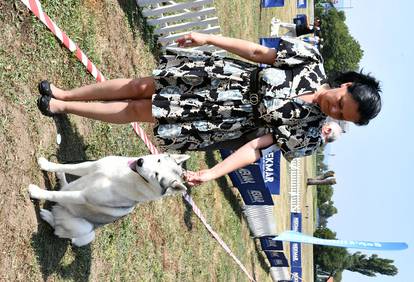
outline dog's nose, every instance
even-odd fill
[[[137,161],[137,164],[140,168],[143,164],[144,160],[141,158],[140,157]]]

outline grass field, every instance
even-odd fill
[[[51,205],[30,201],[26,189],[29,183],[33,183],[52,189],[57,188],[54,176],[40,172],[35,161],[41,156],[61,162],[95,159],[107,155],[139,155],[148,153],[144,145],[134,134],[129,126],[115,126],[71,116],[65,116],[53,119],[42,116],[36,108],[37,84],[41,79],[49,79],[62,88],[71,88],[94,82],[82,66],[28,10],[20,1],[0,1],[0,25],[3,31],[0,40],[0,128],[1,157],[0,170],[0,281],[11,281],[246,281],[247,279],[233,261],[212,238],[179,196],[140,206],[130,216],[98,230],[95,242],[86,248],[74,248],[65,240],[57,239],[49,226],[42,222],[38,216],[39,207]],[[107,78],[147,76],[155,66],[155,55],[158,51],[153,39],[151,28],[147,26],[133,0],[43,0],[42,4],[45,11],[82,49]],[[256,243],[249,236],[249,231],[241,214],[240,197],[225,177],[193,190],[192,195],[209,222],[258,281],[270,281],[267,264]],[[216,0],[223,34],[257,41],[258,36],[268,34],[266,24],[272,16],[270,10],[260,13],[259,1]],[[193,153],[188,168],[193,169],[212,165],[219,159],[216,154]],[[56,133],[62,134],[62,143],[58,146],[55,141]],[[279,18],[287,19],[293,15],[284,12]],[[288,224],[285,211],[280,210],[284,217],[283,224]],[[282,198],[286,204],[288,196],[286,191]],[[273,9],[276,14],[282,11]]]

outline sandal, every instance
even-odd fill
[[[42,80],[38,85],[38,89],[39,93],[43,96],[48,96],[54,98],[55,98],[51,90],[50,86],[50,82],[46,80]]]
[[[41,95],[37,100],[37,106],[41,113],[46,116],[51,117],[58,115],[57,113],[54,113],[50,111],[50,101],[52,97],[47,95]]]

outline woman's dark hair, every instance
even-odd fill
[[[358,104],[358,109],[360,116],[360,120],[355,124],[360,125],[367,125],[371,119],[377,116],[381,109],[381,99],[380,95],[381,89],[378,81],[373,77],[368,74],[363,74],[362,71],[359,73],[352,71],[348,72],[338,74],[331,80],[329,82],[330,87],[333,88],[340,87],[341,84],[349,82],[352,82],[352,85],[348,87],[348,91],[349,91],[352,97]]]

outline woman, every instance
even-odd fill
[[[125,123],[134,121],[155,122],[154,134],[162,149],[183,151],[190,150],[203,150],[221,147],[241,147],[233,154],[213,168],[195,173],[188,172],[187,181],[193,185],[220,177],[234,170],[252,163],[260,157],[260,149],[276,144],[287,159],[310,154],[322,145],[321,128],[327,116],[364,125],[377,115],[381,107],[378,82],[372,77],[353,72],[343,74],[329,84],[324,73],[321,55],[315,48],[294,38],[282,38],[278,49],[273,49],[243,40],[205,34],[191,33],[177,40],[180,47],[190,47],[208,44],[217,46],[251,61],[274,66],[260,70],[255,65],[233,59],[202,55],[168,55],[161,58],[159,69],[155,70],[153,76],[139,79],[118,79],[65,91],[44,81],[39,84],[39,90],[42,95],[37,102],[42,114],[70,113],[111,123]],[[108,101],[84,103],[93,100]]]

